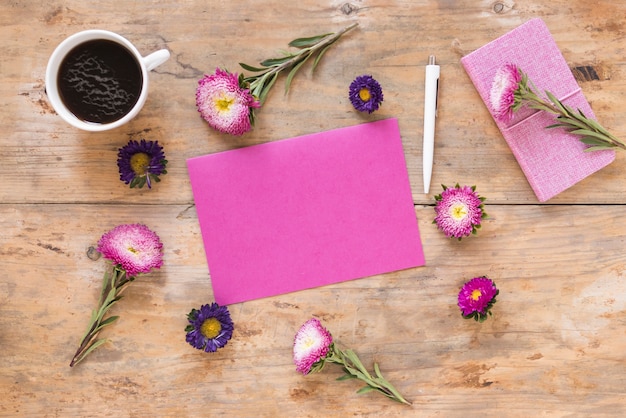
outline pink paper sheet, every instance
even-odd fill
[[[397,119],[389,119],[188,159],[187,163],[216,302],[225,305],[423,265],[424,259]]]

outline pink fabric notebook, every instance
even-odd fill
[[[225,305],[423,265],[424,258],[397,119],[388,119],[189,159],[187,163],[216,303]]]
[[[616,156],[613,150],[584,153],[586,146],[580,142],[577,136],[569,133],[562,129],[545,129],[554,122],[555,116],[544,112],[523,108],[516,112],[514,118],[510,122],[495,121],[540,202],[544,202],[612,162]],[[461,58],[461,62],[481,97],[490,110],[489,94],[494,76],[499,68],[506,63],[515,64],[527,74],[540,92],[549,91],[565,104],[577,109],[581,109],[586,116],[594,118],[594,114],[545,23],[540,19],[533,19]]]

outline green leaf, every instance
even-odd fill
[[[584,129],[577,129],[579,130],[575,130],[571,131],[571,133],[587,137],[592,137],[596,138],[605,142],[609,142],[604,134]]]
[[[75,365],[79,363],[81,361],[90,353],[97,348],[109,340],[105,339],[101,339],[96,341],[87,348],[77,359],[73,364]]]
[[[114,322],[120,317],[118,316],[112,316],[101,322],[99,326],[93,331],[94,334],[98,332],[103,328],[108,325],[110,325]]]
[[[303,64],[307,61],[310,56],[311,55],[307,56],[296,65],[292,68],[287,77],[285,84],[285,94],[289,93],[288,92],[293,78]]]
[[[298,38],[291,41],[288,45],[292,47],[301,48],[305,48],[313,46],[317,44],[322,40],[328,36],[334,33],[326,33],[328,34],[319,35],[311,37],[303,38]]]
[[[318,64],[323,56],[326,52],[332,45],[335,42],[333,42],[329,44],[329,45],[322,49],[316,57],[312,65],[312,70],[311,68],[312,73],[316,69]]]
[[[281,58],[273,58],[265,60],[260,63],[260,65],[267,67],[271,67],[280,65],[285,63],[291,60],[294,56],[293,55],[289,55]]]
[[[356,377],[348,373],[344,374],[346,375],[341,376],[335,380],[339,381],[342,381],[347,380],[356,379]]]
[[[363,394],[372,391],[376,389],[369,386],[365,386],[355,392],[358,394]]]
[[[269,92],[274,84],[275,84],[276,80],[278,77],[279,73],[277,72],[272,75],[272,76],[267,83],[263,88],[258,96],[260,104],[263,105]]]
[[[239,63],[240,66],[244,69],[248,71],[255,72],[259,72],[267,70],[267,68],[264,68],[254,67],[244,63]]]

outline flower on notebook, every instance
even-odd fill
[[[433,223],[437,224],[438,228],[444,232],[447,237],[454,237],[460,240],[464,237],[477,233],[477,229],[481,227],[481,221],[487,217],[483,203],[486,198],[479,196],[475,191],[476,187],[462,186],[457,183],[452,189],[442,184],[443,192],[435,197],[436,204],[435,207],[436,216]]]
[[[370,75],[363,75],[357,77],[351,84],[349,88],[349,97],[352,104],[357,111],[372,113],[380,108],[379,107],[383,100],[383,93],[380,84]]]
[[[500,293],[494,282],[485,276],[474,278],[463,285],[458,296],[458,305],[464,318],[468,319],[473,318],[477,321],[482,322],[487,319],[488,315],[492,315],[491,309],[496,302],[496,296]]]
[[[219,68],[211,75],[205,75],[199,82],[196,91],[196,105],[203,119],[207,121],[211,127],[221,132],[236,135],[241,135],[247,132],[254,126],[255,118],[255,110],[264,104],[268,94],[280,74],[285,70],[289,70],[285,84],[285,94],[288,93],[293,77],[307,60],[313,56],[312,71],[316,67],[328,48],[344,34],[356,27],[359,23],[354,23],[339,31],[311,37],[295,39],[288,44],[291,48],[296,48],[296,52],[284,52],[281,57],[267,59],[255,66],[239,63],[244,70],[255,74],[247,76],[243,74],[231,73]]]
[[[293,347],[293,358],[297,371],[305,375],[314,372],[320,372],[326,363],[334,363],[342,366],[345,375],[337,380],[344,380],[358,378],[367,385],[357,392],[363,393],[375,390],[396,401],[406,404],[410,404],[381,374],[378,364],[374,364],[375,375],[370,374],[364,366],[354,351],[349,349],[343,350],[338,349],[334,342],[331,334],[321,323],[317,318],[311,318],[303,324],[295,335]]]
[[[207,352],[214,352],[218,349],[225,346],[232,336],[234,325],[227,307],[214,303],[202,305],[199,309],[192,309],[187,316],[189,324],[185,329],[186,333],[186,341],[195,348]]]
[[[595,120],[586,117],[580,109],[576,110],[564,104],[549,91],[545,91],[546,97],[542,97],[526,73],[516,65],[508,63],[498,69],[494,77],[490,91],[490,107],[495,118],[502,121],[510,120],[514,113],[525,105],[532,109],[542,110],[556,115],[555,123],[545,128],[561,128],[580,137],[580,141],[587,145],[586,151],[593,151],[620,148],[618,149],[626,149],[626,143],[611,134]]]
[[[158,235],[143,224],[126,224],[118,226],[104,234],[99,241],[97,249],[107,261],[108,266],[104,276],[98,307],[93,311],[91,321],[69,366],[74,366],[84,359],[89,353],[107,341],[106,339],[96,339],[102,329],[116,321],[119,316],[104,317],[110,307],[120,300],[122,291],[140,274],[146,274],[161,267],[163,262],[163,246]]]
[[[119,149],[117,163],[120,175],[120,180],[130,185],[131,188],[142,188],[146,183],[149,189],[152,182],[160,182],[159,176],[167,174],[166,167],[167,162],[163,151],[163,147],[159,146],[158,141],[147,141],[141,138],[141,141],[131,140],[123,147]]]

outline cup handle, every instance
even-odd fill
[[[148,71],[150,71],[162,64],[170,58],[170,52],[166,49],[162,49],[152,53],[145,57],[143,57],[144,63]]]

